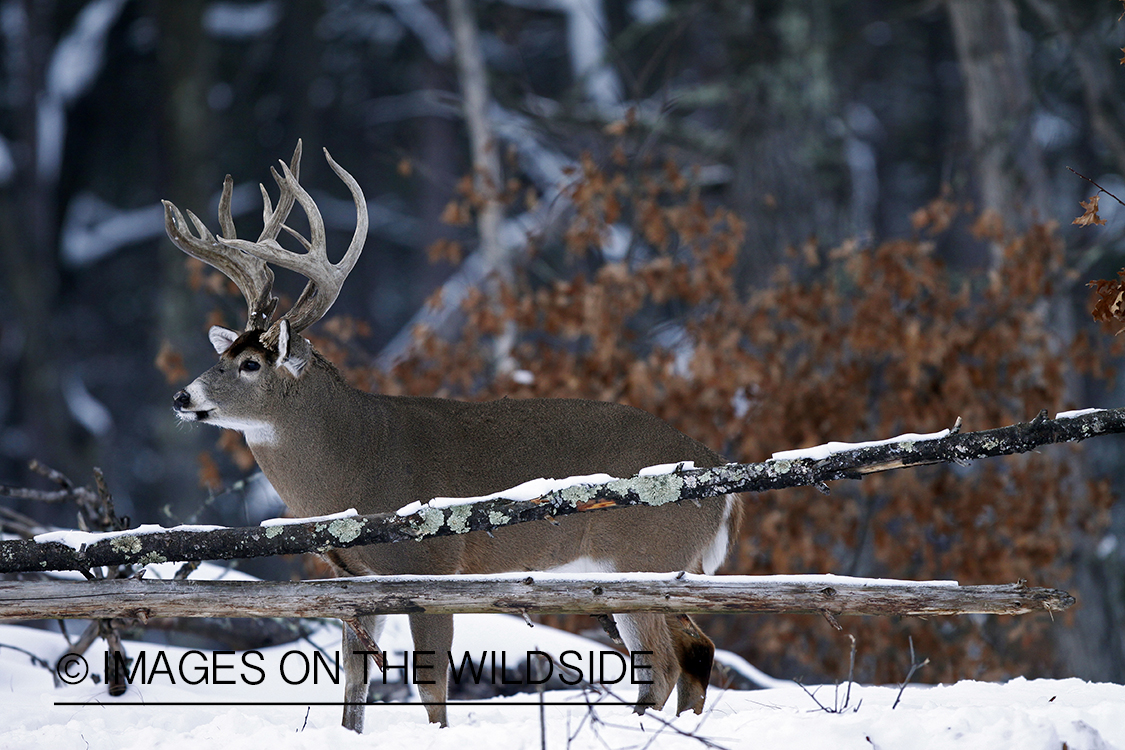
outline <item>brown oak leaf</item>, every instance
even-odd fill
[[[1106,224],[1106,221],[1098,216],[1099,199],[1100,195],[1095,195],[1087,201],[1080,201],[1080,205],[1084,210],[1084,214],[1073,220],[1072,224],[1083,226],[1095,225],[1100,226]]]

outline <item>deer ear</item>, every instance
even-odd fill
[[[299,377],[308,362],[308,343],[301,337],[291,335],[289,320],[283,319],[279,321],[278,357],[276,367],[285,367],[295,377]]]
[[[236,331],[220,326],[211,326],[208,335],[210,340],[217,354],[221,355],[227,351],[239,335]]]

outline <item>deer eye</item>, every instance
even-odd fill
[[[240,369],[243,371],[252,372],[260,370],[260,363],[255,360],[246,360],[246,361],[242,363]]]

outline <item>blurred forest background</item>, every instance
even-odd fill
[[[220,277],[183,256],[164,236],[160,198],[194,210],[216,230],[215,208],[224,173],[236,178],[235,215],[244,237],[261,227],[257,182],[303,138],[307,155],[302,173],[341,252],[355,225],[352,201],[319,156],[323,146],[362,184],[372,218],[366,251],[328,319],[309,333],[355,384],[383,391],[471,398],[541,395],[613,399],[649,409],[734,460],[762,461],[779,449],[948,428],[961,415],[970,431],[1028,420],[1042,409],[1121,405],[1119,340],[1090,321],[1089,279],[1113,276],[1125,261],[1125,208],[1103,200],[1104,226],[1072,227],[1094,189],[1067,166],[1125,197],[1125,23],[1118,0],[340,0],[308,1],[0,0],[0,485],[45,486],[27,466],[35,458],[83,482],[100,465],[121,512],[137,522],[253,524],[282,512],[236,435],[178,425],[170,396],[215,359],[204,333],[212,323],[244,324],[242,300]],[[1061,617],[845,620],[859,640],[857,679],[896,683],[908,670],[907,635],[930,662],[919,680],[1056,675],[1125,682],[1125,511],[1121,441],[1108,439],[980,464],[898,472],[835,487],[831,496],[793,490],[747,498],[749,521],[728,572],[845,574],[1057,586],[1075,593],[1080,605]],[[847,641],[818,617],[714,617],[705,625],[717,642],[778,675],[816,680],[846,675]],[[4,500],[6,506],[51,523],[73,525],[73,511]],[[276,562],[252,566],[265,577],[292,574]],[[279,287],[293,296],[301,280],[281,277]]]

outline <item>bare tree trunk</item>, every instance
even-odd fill
[[[997,211],[1009,227],[1020,230],[1037,218],[1041,220],[1047,217],[1047,181],[1040,151],[1031,135],[1031,118],[1034,106],[1028,68],[1028,54],[1022,39],[1015,4],[1010,0],[946,0],[960,68],[965,86],[965,99],[976,179],[983,209]]]
[[[984,208],[998,212],[1008,226],[1020,231],[1033,221],[1050,218],[1047,178],[1040,151],[1030,131],[1034,104],[1026,55],[1014,0],[946,0],[965,88],[966,104],[978,186]],[[1091,679],[1110,679],[1125,661],[1125,653],[1109,602],[1118,596],[1106,583],[1100,561],[1090,550],[1088,539],[1076,546],[1075,577],[1069,584],[1079,590],[1089,615],[1078,619],[1074,628],[1055,630],[1060,656],[1067,672]],[[1062,359],[1078,328],[1071,291],[1061,284],[1058,292],[1042,303],[1042,313],[1048,320]],[[1073,403],[1085,402],[1083,381],[1073,372],[1066,379],[1066,398]],[[1076,62],[1090,103],[1093,74],[1081,51],[1076,51]],[[1056,21],[1053,4],[1037,0],[1029,4],[1049,26]],[[1074,476],[1089,476],[1082,467],[1086,458],[1077,456]],[[999,261],[1002,243],[992,243],[993,266]],[[1074,493],[1086,492],[1081,482],[1073,483]],[[1115,136],[1106,141],[1114,149],[1121,140]],[[1097,128],[1097,106],[1089,104]]]
[[[498,296],[498,284],[512,279],[514,272],[512,253],[501,245],[499,232],[503,214],[501,195],[504,185],[497,138],[489,118],[490,101],[488,77],[480,45],[476,19],[470,0],[449,0],[449,12],[462,97],[462,107],[469,136],[472,157],[474,190],[480,201],[477,216],[477,226],[485,273],[493,275],[485,283],[494,298]],[[511,352],[515,342],[515,325],[509,322],[493,346],[493,360],[498,371],[508,371],[514,368]]]
[[[825,137],[826,124],[839,112],[837,75],[831,64],[836,23],[827,3],[805,0],[783,0],[770,11],[769,22],[797,32],[779,34],[782,43],[767,53],[757,52],[769,61],[741,64],[728,88],[734,120],[731,131],[734,205],[747,228],[739,272],[743,281],[752,286],[761,285],[782,259],[786,246],[798,246],[812,236],[831,244],[851,235],[850,214],[837,214],[836,199],[820,188],[822,166],[815,163],[836,148]],[[726,53],[734,59],[742,59],[746,37],[756,33],[752,15],[740,12],[741,4],[727,4],[721,15]],[[842,169],[845,165],[843,153],[832,155]],[[796,204],[806,208],[800,212],[785,209]],[[823,154],[814,160],[809,154]]]
[[[61,392],[61,361],[67,348],[53,329],[53,316],[57,300],[59,276],[56,248],[57,202],[57,173],[42,174],[39,167],[43,131],[40,109],[55,37],[53,3],[24,1],[10,4],[4,36],[8,96],[13,117],[16,170],[6,188],[0,191],[0,255],[4,269],[3,283],[9,340],[23,343],[14,366],[13,413],[10,420],[22,439],[9,447],[10,455],[26,468],[28,457],[39,457],[70,472],[83,465],[71,439],[71,422]]]
[[[621,84],[616,73],[609,60],[609,26],[603,0],[563,0],[559,4],[567,17],[568,46],[572,72],[576,80],[580,83],[587,98],[596,106],[604,111],[609,111],[621,102]]]
[[[484,64],[475,15],[470,0],[449,0],[449,14],[455,45],[456,60],[462,96],[462,107],[470,142],[474,189],[481,202],[477,217],[477,227],[486,266],[507,278],[511,273],[511,263],[500,245],[498,233],[502,212],[499,196],[503,188],[501,165],[498,152],[498,143],[488,116],[490,98],[488,74]]]
[[[157,3],[155,14],[165,43],[159,48],[163,95],[163,144],[170,170],[164,177],[165,196],[180,205],[209,206],[215,186],[221,179],[214,168],[213,122],[206,101],[207,89],[213,79],[213,47],[204,34],[202,24],[203,0],[178,0],[172,3]],[[152,346],[154,354],[166,345],[184,354],[189,365],[210,354],[201,323],[206,317],[198,296],[188,288],[185,256],[168,241],[158,243],[162,267],[160,301]],[[154,424],[154,441],[166,462],[161,486],[165,507],[170,509],[175,520],[185,519],[195,510],[192,489],[199,487],[196,457],[213,443],[213,438],[196,431],[185,431],[170,417]],[[168,383],[168,399],[184,383]],[[214,221],[214,215],[200,210],[205,221]]]
[[[1115,81],[1121,74],[1108,56],[1104,54],[1105,41],[1102,30],[1095,27],[1093,33],[1075,28],[1069,13],[1052,0],[1026,0],[1027,4],[1050,31],[1060,35],[1070,48],[1070,54],[1081,81],[1085,105],[1092,129],[1112,155],[1118,170],[1125,173],[1125,103],[1118,97]]]

